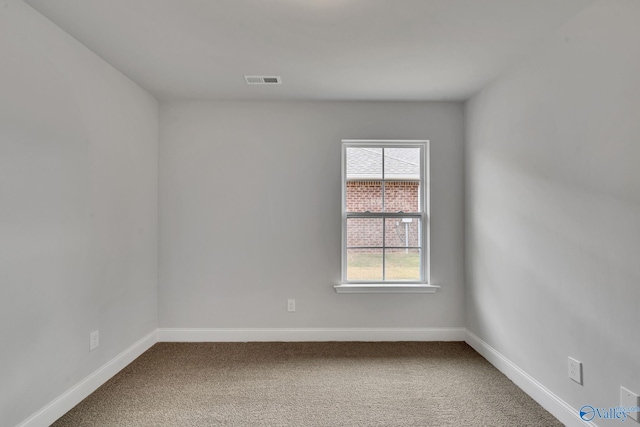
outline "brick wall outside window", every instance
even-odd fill
[[[347,212],[380,212],[382,205],[382,186],[380,181],[348,181],[346,188]],[[419,181],[385,181],[385,212],[414,212],[418,211]],[[382,219],[366,218],[350,218],[347,225],[347,246],[367,246],[382,247],[382,236],[383,232]],[[408,246],[419,246],[419,232],[418,219],[414,218],[408,223],[404,223],[401,218],[388,218],[385,227],[385,246],[406,246],[408,233]]]

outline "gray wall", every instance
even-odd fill
[[[575,408],[588,404],[603,406],[618,405],[620,384],[640,393],[640,154],[640,4],[637,0],[597,1],[558,31],[525,63],[478,94],[466,105],[466,248],[467,270],[466,303],[467,327]],[[584,387],[567,378],[567,358],[569,354],[584,363]]]
[[[250,327],[463,327],[463,108],[461,103],[255,102],[170,102],[160,104],[160,264],[159,327],[237,328]],[[434,295],[337,295],[332,287],[340,280],[340,158],[342,138],[431,139],[432,168],[432,281],[443,289]],[[297,313],[286,312],[286,298],[296,298]]]
[[[157,326],[157,101],[21,1],[0,1],[0,203],[0,426],[11,426],[20,422],[113,358]],[[89,353],[89,332],[100,329],[101,345]]]

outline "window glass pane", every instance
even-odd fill
[[[361,246],[370,247],[374,246],[382,248],[383,244],[383,218],[347,218],[347,247]]]
[[[385,181],[384,208],[384,212],[419,212],[419,188],[421,176],[420,171],[420,148],[400,148],[386,147],[384,150],[384,177]]]
[[[381,281],[383,278],[383,249],[347,249],[347,280],[352,281],[366,280],[377,281]]]
[[[382,212],[382,148],[360,147],[346,147],[346,179],[347,183],[346,194],[347,199],[346,204],[347,212]]]
[[[347,181],[346,188],[346,212],[381,212],[382,208],[382,188],[381,181]]]
[[[382,148],[366,147],[346,147],[346,160],[347,178],[348,180],[353,179],[358,180],[362,179],[369,180],[378,180],[382,179]]]
[[[385,212],[401,212],[410,213],[419,212],[419,201],[420,181],[385,181],[384,190],[384,194]]]
[[[385,280],[390,281],[396,280],[419,281],[420,277],[421,265],[420,249],[385,249]]]
[[[419,218],[386,218],[385,223],[385,247],[420,247],[421,245],[420,233],[421,227]]]

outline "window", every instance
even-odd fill
[[[437,287],[429,285],[428,244],[429,240],[428,193],[428,141],[356,140],[342,140],[342,283],[334,287],[340,292],[434,292]]]

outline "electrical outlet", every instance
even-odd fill
[[[637,409],[640,408],[640,396],[632,392],[624,387],[620,387],[620,406],[627,408],[633,408]],[[640,416],[638,411],[627,411],[627,416],[633,419],[637,422],[640,422]]]
[[[582,363],[570,357],[568,359],[568,372],[569,378],[582,385]]]
[[[90,352],[99,346],[99,331],[97,330],[90,333]]]
[[[295,299],[288,299],[287,302],[287,308],[288,312],[295,312]]]

